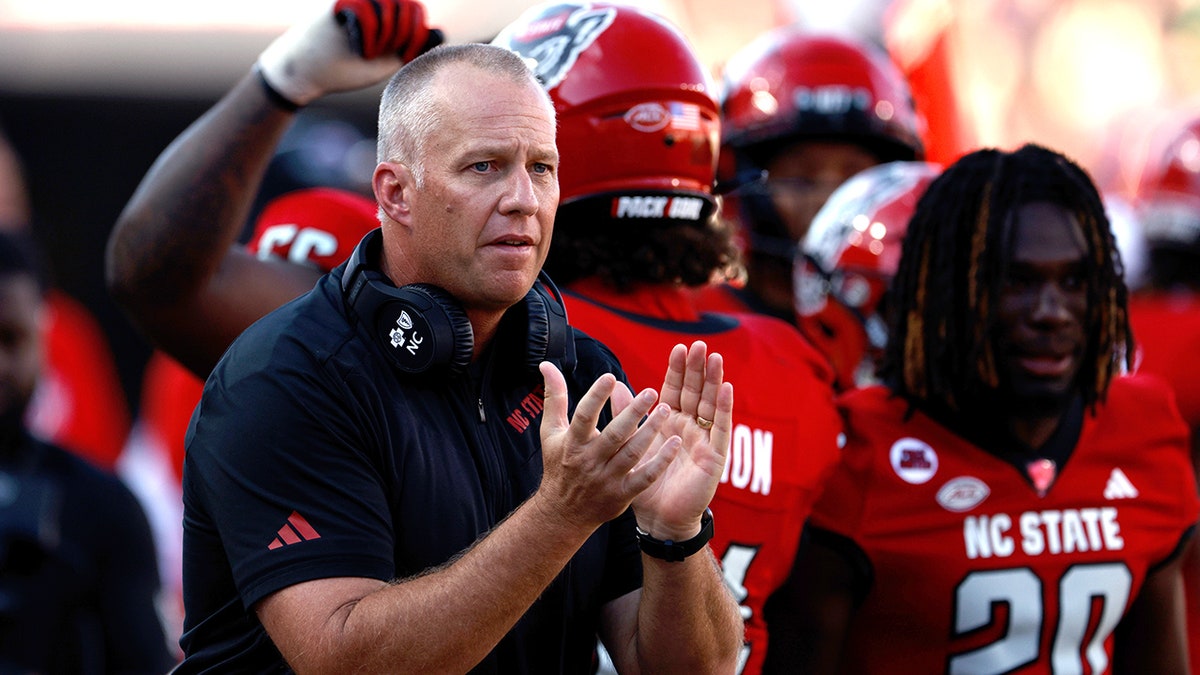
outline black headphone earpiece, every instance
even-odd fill
[[[539,271],[538,280],[527,294],[524,303],[528,316],[526,365],[535,373],[541,361],[550,360],[565,374],[573,372],[576,363],[575,342],[568,320],[562,296],[556,285],[544,271]]]
[[[342,272],[341,285],[348,307],[363,322],[389,360],[400,372],[413,375],[440,370],[452,374],[464,373],[471,360],[474,344],[472,328],[464,310],[455,298],[439,287],[420,283],[396,287],[382,272],[371,267],[371,261],[378,261],[382,247],[382,230],[377,228],[365,236],[356,247]],[[525,360],[534,372],[542,360],[556,361],[560,369],[567,372],[575,367],[574,342],[558,290],[544,273],[539,273],[539,281],[527,294],[523,302],[527,320],[525,340],[528,345]]]
[[[468,318],[454,298],[438,287],[427,284],[413,284],[397,287],[380,271],[371,268],[370,260],[378,260],[382,246],[382,230],[377,228],[364,237],[353,252],[342,275],[341,283],[348,305],[377,340],[388,358],[397,369],[406,374],[420,374],[442,366],[454,375],[465,371],[473,352],[473,334]]]

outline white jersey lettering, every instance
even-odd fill
[[[1114,507],[1025,511],[1017,517],[1021,551],[1026,555],[1035,556],[1123,550],[1124,544],[1118,520],[1118,510]],[[964,544],[966,556],[970,559],[1007,556],[1013,553],[1013,541],[1006,533],[1012,524],[1012,518],[1006,514],[967,516],[964,520]]]
[[[728,483],[738,489],[747,489],[754,493],[766,495],[770,494],[772,479],[773,433],[767,430],[755,429],[743,424],[736,424],[733,431],[728,457],[722,474],[721,483]]]

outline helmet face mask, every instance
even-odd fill
[[[717,205],[712,193],[719,145],[719,113],[710,77],[681,32],[663,19],[632,6],[606,3],[564,2],[534,6],[492,40],[530,59],[555,103],[559,124],[557,142],[562,160],[558,171],[562,205],[583,202],[618,219],[707,221]]]
[[[885,302],[888,287],[898,267],[904,233],[921,195],[942,169],[931,163],[898,161],[878,165],[860,172],[840,186],[821,208],[799,247],[793,269],[793,282],[797,323],[804,335],[829,359],[835,370],[838,387],[843,389],[871,382],[875,365],[886,340]]]

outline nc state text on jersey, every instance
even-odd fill
[[[1029,556],[1066,554],[1093,551],[1116,551],[1124,549],[1124,541],[1121,535],[1117,507],[1090,508],[1032,511],[1023,512],[1016,518],[1019,540],[1013,531],[1014,519],[1006,513],[965,517],[963,524],[965,551],[969,559],[1012,556],[1019,545],[1022,553]]]

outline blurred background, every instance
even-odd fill
[[[803,0],[668,0],[638,3],[677,22],[719,79],[723,60],[762,31],[786,23],[861,36],[883,45],[911,79],[918,106],[927,117],[929,158],[943,162],[980,145],[1011,146],[1024,141],[1037,141],[1073,155],[1109,193],[1127,192],[1135,180],[1156,117],[1197,100],[1200,84],[1200,0]],[[36,234],[47,250],[59,287],[92,309],[108,336],[132,408],[149,348],[107,297],[103,282],[103,250],[112,223],[157,154],[249,68],[262,48],[294,21],[327,5],[325,0],[207,0],[197,3],[138,0],[0,0],[0,122],[24,164]],[[375,90],[327,99],[303,112],[274,162],[263,196],[310,183],[365,190],[374,164]],[[485,41],[534,2],[526,0],[428,0],[430,22],[443,28],[452,42]]]

